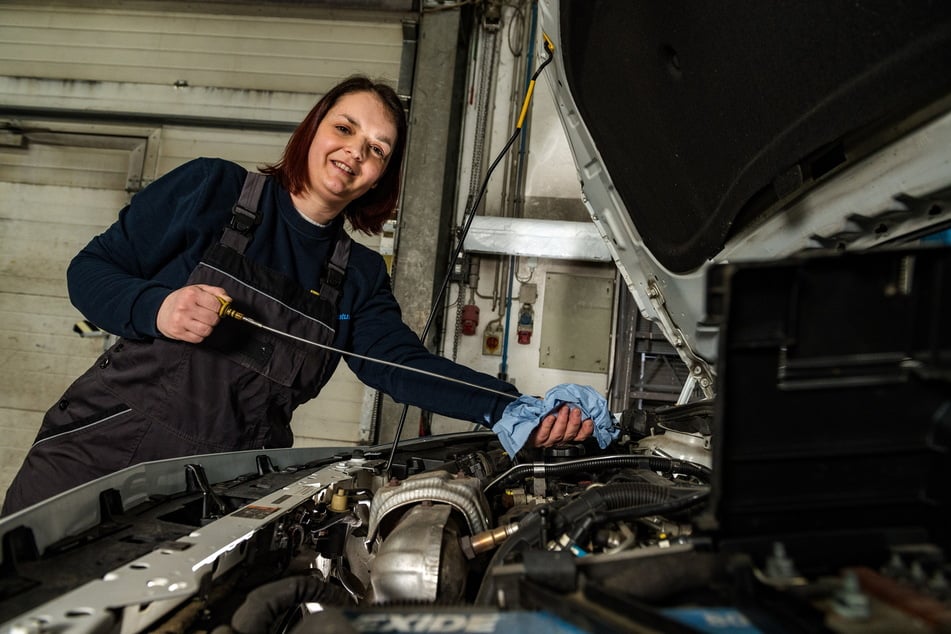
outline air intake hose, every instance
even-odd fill
[[[637,482],[635,483],[620,483],[591,487],[557,511],[557,527],[571,526],[586,516],[622,508],[667,502],[672,496],[670,487],[661,486]]]
[[[275,625],[285,618],[289,612],[308,602],[318,602],[330,605],[346,605],[352,603],[349,594],[340,587],[328,584],[322,577],[314,575],[289,577],[260,586],[248,594],[244,602],[232,616],[231,627],[236,634],[260,634],[272,631]]]

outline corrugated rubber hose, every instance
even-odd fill
[[[244,602],[232,616],[231,627],[236,634],[261,634],[269,632],[290,611],[305,603],[314,602],[339,606],[352,604],[349,594],[341,588],[329,584],[321,577],[314,575],[288,577],[260,586],[248,594]]]

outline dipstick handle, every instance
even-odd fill
[[[239,321],[245,319],[245,315],[232,307],[231,302],[220,296],[215,296],[221,305],[218,311],[219,317],[229,317]]]

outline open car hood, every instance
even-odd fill
[[[554,61],[546,71],[578,170],[586,204],[643,316],[659,324],[708,396],[712,391],[717,353],[717,328],[705,324],[707,270],[716,263],[783,258],[815,250],[863,250],[908,242],[951,225],[951,5],[926,2],[821,2],[648,3],[541,0],[540,25],[554,46]]]

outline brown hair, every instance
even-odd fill
[[[357,92],[368,92],[378,96],[392,117],[397,133],[387,166],[376,186],[357,199],[350,202],[343,212],[355,230],[370,234],[378,234],[396,207],[400,190],[400,175],[407,134],[407,125],[402,105],[395,91],[389,86],[379,82],[375,82],[364,76],[356,75],[346,79],[329,90],[315,105],[294,131],[285,148],[281,159],[276,163],[262,167],[260,171],[275,177],[282,186],[293,194],[300,194],[309,188],[308,165],[309,149],[320,123],[332,106],[344,95]]]

